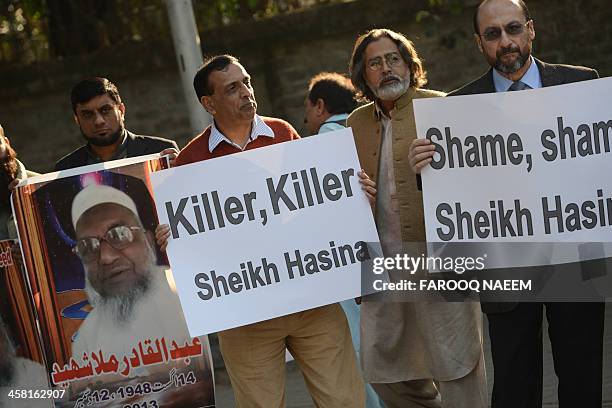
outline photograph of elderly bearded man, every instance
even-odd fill
[[[27,237],[23,245],[30,278],[42,301],[39,312],[48,358],[48,369],[53,385],[68,388],[69,396],[59,406],[72,406],[81,403],[112,407],[145,402],[151,407],[214,407],[214,386],[208,338],[204,336],[193,338],[189,335],[167,260],[158,250],[153,235],[158,222],[148,183],[149,173],[163,167],[159,159],[111,169],[92,171],[90,166],[81,174],[49,180],[38,178],[18,190],[15,202],[19,231],[30,231],[21,235]]]

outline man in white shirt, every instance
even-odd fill
[[[305,100],[305,111],[304,122],[308,128],[309,134],[314,135],[341,129],[346,127],[346,120],[348,116],[357,106],[356,92],[350,80],[339,73],[334,73],[322,72],[313,77],[310,81],[308,89],[308,95]]]

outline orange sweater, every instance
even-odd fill
[[[235,153],[241,152],[240,149],[223,141],[214,149],[212,153],[209,150],[209,139],[211,131],[211,126],[208,126],[203,133],[197,136],[181,150],[176,160],[176,166],[187,164]],[[260,137],[248,143],[245,150],[253,149],[300,138],[296,130],[287,122],[281,119],[265,117],[261,117],[266,125],[267,125],[274,131],[274,138],[270,138],[265,136]]]

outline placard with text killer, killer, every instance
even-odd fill
[[[170,224],[171,234],[167,251],[190,333],[199,335],[249,324],[332,303],[361,295],[360,267],[362,262],[369,258],[367,242],[379,242],[369,202],[358,181],[359,164],[351,130],[344,129],[340,131],[279,144],[156,172],[151,177],[160,222]]]
[[[609,179],[612,169],[612,113],[609,108],[612,91],[612,77],[533,90],[417,100],[414,105],[418,136],[434,143],[436,152],[431,163],[422,172],[426,233],[428,242],[495,242],[571,243],[592,242],[607,243],[606,254],[612,241],[612,184]],[[513,257],[511,265],[502,263],[493,266],[531,266],[542,262]],[[551,263],[571,262],[584,259],[584,255],[564,251],[561,261]]]

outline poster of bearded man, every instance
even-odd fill
[[[126,405],[144,407],[214,407],[214,383],[209,342],[206,336],[190,338],[166,257],[155,245],[154,234],[158,221],[153,202],[149,177],[151,173],[166,167],[165,160],[155,155],[87,166],[27,179],[13,194],[13,205],[31,289],[36,299],[49,376],[53,386],[68,390],[65,397],[55,401],[56,407],[122,407]]]

